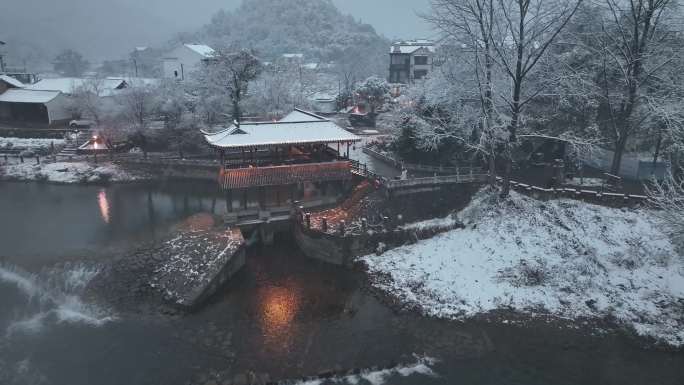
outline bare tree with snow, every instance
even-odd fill
[[[498,5],[495,0],[431,0],[432,13],[422,16],[435,27],[454,41],[456,46],[460,45],[458,54],[466,53],[465,57],[471,57],[467,61],[470,66],[475,77],[479,94],[479,101],[481,112],[481,136],[476,149],[486,155],[490,176],[490,184],[494,186],[496,173],[495,161],[500,142],[500,128],[497,124],[497,116],[495,107],[493,82],[495,61],[494,56],[494,28],[498,16],[497,9]]]
[[[680,246],[684,246],[684,180],[678,180],[671,175],[663,181],[656,181],[647,189],[650,205],[655,209],[653,213],[665,223],[667,231]]]
[[[74,90],[72,97],[72,110],[81,116],[85,116],[90,119],[92,119],[96,126],[100,125],[102,121],[105,107],[102,99],[105,94],[104,80],[100,78],[93,78],[87,80]]]
[[[262,66],[260,62],[253,53],[245,50],[241,50],[236,52],[224,49],[219,49],[207,64],[206,68],[200,73],[201,82],[206,89],[215,90],[218,94],[223,93],[228,95],[232,109],[232,116],[234,121],[240,121],[242,116],[241,103],[247,93],[249,82],[257,78],[262,70]]]
[[[537,66],[553,43],[577,11],[583,0],[564,1],[560,0],[499,0],[502,20],[496,23],[496,37],[494,47],[496,54],[496,61],[511,81],[511,91],[506,97],[506,102],[508,106],[508,144],[516,143],[524,107],[544,89],[526,90],[530,78]],[[508,155],[503,180],[502,196],[507,196],[510,190],[510,177],[512,165],[512,160]]]
[[[602,20],[601,33],[596,35],[596,48],[602,60],[601,85],[604,97],[603,101],[606,114],[607,131],[613,141],[615,152],[611,167],[612,173],[618,174],[628,140],[645,127],[644,123],[654,111],[647,103],[649,88],[663,80],[659,76],[673,61],[679,54],[679,50],[672,50],[673,44],[672,39],[676,38],[676,32],[671,27],[671,14],[677,4],[677,0],[604,0],[604,16]]]

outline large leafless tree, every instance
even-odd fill
[[[220,49],[215,54],[207,63],[207,66],[204,72],[200,74],[202,78],[204,86],[217,92],[222,93],[227,93],[232,107],[232,117],[234,121],[240,121],[242,116],[241,103],[247,93],[249,82],[257,78],[262,69],[260,62],[253,53],[245,50],[233,51]]]
[[[677,34],[667,26],[677,0],[603,0],[604,15],[602,19],[601,32],[596,35],[595,49],[602,59],[602,69],[600,75],[600,84],[604,99],[606,130],[613,142],[614,152],[611,168],[612,174],[618,174],[629,139],[646,128],[645,124],[652,112],[659,110],[649,109],[649,101],[654,95],[647,95],[650,86],[661,81],[659,75],[679,54],[670,50],[672,38]]]
[[[479,85],[485,142],[489,145],[483,147],[489,158],[490,174],[494,174],[494,160],[497,152],[503,155],[506,165],[502,195],[506,196],[509,192],[512,163],[511,148],[515,144],[522,121],[523,110],[544,88],[527,89],[539,63],[545,56],[551,46],[576,12],[584,0],[432,0],[433,14],[426,17],[431,23],[472,53],[472,61]],[[496,96],[501,96],[505,109],[499,112],[506,117],[507,122],[503,138],[500,129],[497,133],[495,120],[498,116]],[[495,69],[510,82],[510,91],[496,95],[494,87]]]
[[[490,179],[490,185],[495,183],[496,170],[495,163],[499,136],[496,132],[496,118],[493,82],[495,60],[493,42],[494,26],[497,21],[497,10],[498,5],[495,0],[431,0],[432,13],[423,16],[426,20],[456,43],[459,53],[465,52],[470,58],[469,62],[471,66],[477,82],[482,116],[481,122],[482,136],[477,150],[485,154],[488,160]]]
[[[494,46],[497,62],[511,81],[511,91],[506,97],[506,102],[509,108],[508,139],[509,144],[514,144],[517,140],[518,131],[521,125],[521,118],[524,107],[541,92],[543,88],[530,91],[526,89],[527,84],[537,65],[576,12],[584,0],[498,0],[503,20],[495,24],[496,30],[496,37]],[[502,195],[505,196],[509,194],[512,159],[507,156]]]

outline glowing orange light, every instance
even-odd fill
[[[301,306],[301,295],[299,286],[294,282],[289,282],[284,286],[265,287],[258,290],[258,295],[260,302],[260,323],[265,340],[266,346],[277,351],[289,351],[289,346],[292,342],[292,334],[293,322]]]

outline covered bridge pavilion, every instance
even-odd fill
[[[350,181],[352,177],[351,163],[348,158],[350,146],[362,139],[339,127],[332,121],[312,113],[297,109],[278,121],[236,123],[225,129],[217,132],[203,132],[207,143],[215,149],[221,158],[222,166],[219,177],[219,184],[227,193],[227,211],[256,209],[262,210],[269,206],[290,206],[293,201],[327,204],[331,199],[336,200],[346,187],[345,182]]]

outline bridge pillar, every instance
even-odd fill
[[[275,233],[272,228],[269,224],[264,224],[259,227],[259,235],[263,245],[269,246],[274,244],[274,237]]]
[[[264,187],[260,187],[257,189],[258,199],[258,204],[260,209],[264,209],[266,206],[266,196]]]

